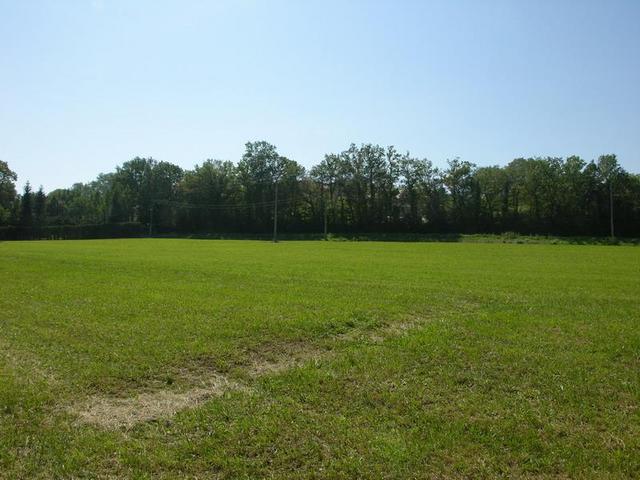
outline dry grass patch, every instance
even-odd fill
[[[170,417],[183,410],[195,407],[213,397],[220,396],[228,391],[239,390],[249,391],[250,387],[211,370],[209,366],[201,367],[191,370],[181,369],[178,376],[185,384],[194,386],[182,391],[177,391],[162,389],[154,391],[139,393],[131,397],[93,396],[83,403],[72,407],[71,411],[77,416],[80,422],[107,428],[130,428],[139,423]],[[301,342],[264,345],[257,351],[250,353],[248,362],[240,367],[251,378],[257,378],[267,375],[280,373],[303,365],[311,361],[318,363],[327,359],[335,352],[331,349]],[[424,323],[426,318],[407,315],[404,319],[388,324],[365,334],[357,329],[334,337],[335,341],[342,342],[355,341],[364,335],[371,341],[378,343],[388,338],[403,335]]]
[[[72,407],[71,412],[77,416],[80,422],[99,426],[105,428],[129,428],[139,423],[170,417],[182,410],[194,407],[213,397],[221,396],[228,391],[245,389],[242,385],[221,375],[213,375],[199,386],[183,391],[160,390],[152,392],[141,393],[128,398],[97,396],[90,397],[86,402]]]
[[[180,411],[193,408],[213,397],[220,396],[229,391],[250,390],[249,386],[201,366],[192,370],[182,369],[177,376],[185,383],[193,386],[181,391],[162,389],[139,393],[131,397],[93,396],[84,402],[71,407],[70,411],[77,416],[80,422],[109,429],[118,428],[130,428],[140,423],[171,417]],[[251,378],[257,378],[267,375],[280,373],[303,365],[312,361],[317,363],[330,357],[334,350],[298,342],[275,345],[267,345],[249,355],[249,361],[240,368]],[[418,317],[413,317],[385,326],[368,335],[371,341],[380,342],[389,337],[401,335],[422,323]],[[348,341],[357,339],[363,332],[352,331],[334,338],[338,341]]]

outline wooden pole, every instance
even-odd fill
[[[325,241],[328,240],[328,218],[326,201],[322,203],[324,203],[324,239]]]
[[[611,239],[614,239],[614,221],[613,200],[613,195],[612,182],[610,179],[609,183],[610,203],[610,231]]]
[[[153,235],[152,234],[153,220],[153,204],[152,202],[150,209],[149,229],[149,236]]]
[[[277,243],[277,227],[278,205],[278,183],[276,180],[275,187],[275,191],[274,212],[273,237],[273,243]]]

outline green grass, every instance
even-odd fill
[[[455,243],[281,242],[133,239],[111,240],[0,243],[0,478],[92,478],[105,476],[140,478],[378,478],[541,477],[636,478],[640,477],[640,248],[625,246],[532,245]],[[128,427],[107,428],[79,421],[74,408],[90,398],[131,398],[142,392],[186,392],[197,379],[217,374],[244,385],[189,408]],[[251,375],[251,365],[284,359],[290,352],[306,360],[286,368]]]

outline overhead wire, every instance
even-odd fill
[[[199,209],[216,210],[232,210],[245,209],[257,207],[270,207],[275,206],[276,201],[274,200],[259,202],[255,202],[236,204],[219,204],[197,203],[175,201],[160,199],[152,201],[154,204],[171,206],[179,208]],[[284,206],[293,203],[293,199],[285,200],[277,199],[278,206]]]

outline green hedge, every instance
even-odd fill
[[[37,227],[30,227],[10,226],[0,227],[0,240],[28,240],[51,239],[81,239],[104,238],[135,237],[144,236],[147,232],[147,227],[141,223],[133,222],[128,223],[102,224],[74,225],[61,225]]]
[[[607,237],[585,237],[521,235],[510,232],[499,234],[479,234],[473,235],[463,234],[373,233],[355,234],[337,233],[329,234],[329,241],[366,241],[437,242],[496,243],[592,244],[603,245],[619,244],[626,245],[640,245],[640,238],[617,238],[613,240]],[[39,227],[0,226],[0,241],[7,240],[74,239],[90,239],[140,237],[148,235],[148,226],[137,222],[124,223],[76,225],[62,225]],[[256,234],[241,233],[197,232],[192,233],[174,232],[169,229],[154,230],[154,237],[165,238],[224,239],[272,240],[272,233]],[[278,235],[279,240],[321,240],[325,237],[319,233],[282,233]]]

